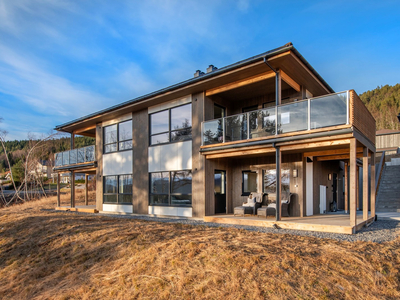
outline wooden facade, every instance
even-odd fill
[[[96,185],[96,209],[103,212],[110,208],[110,204],[103,204],[105,176],[132,175],[132,203],[116,206],[115,212],[126,213],[179,216],[210,219],[217,213],[216,204],[215,171],[222,171],[226,173],[225,214],[232,214],[235,207],[246,201],[247,196],[243,191],[243,171],[249,171],[257,174],[257,191],[264,193],[265,173],[274,170],[279,178],[283,169],[286,173],[285,188],[293,194],[289,208],[290,217],[305,218],[311,215],[319,215],[323,206],[328,213],[334,200],[337,208],[349,213],[348,224],[353,232],[361,225],[357,220],[357,165],[364,167],[362,174],[364,191],[371,185],[371,196],[360,200],[364,209],[363,222],[368,222],[374,218],[375,197],[373,177],[374,167],[368,175],[368,165],[374,161],[375,147],[375,121],[354,91],[344,92],[346,121],[336,124],[311,127],[310,112],[311,99],[336,94],[297,52],[294,46],[290,44],[238,63],[206,74],[92,115],[57,127],[61,131],[96,137],[96,157],[95,161]],[[270,135],[261,134],[231,141],[223,139],[208,145],[204,143],[203,128],[205,122],[214,120],[216,115],[214,110],[217,106],[224,109],[224,117],[265,109],[273,109],[277,112],[286,105],[295,105],[308,103],[308,127],[288,132],[278,131]],[[154,172],[173,172],[187,169],[191,175],[191,205],[182,207],[164,206],[150,204],[151,184],[150,174]],[[162,111],[166,111],[191,103],[191,140],[158,145],[151,144],[151,114]],[[132,150],[110,154],[105,153],[104,127],[132,120]],[[282,183],[280,179],[276,183],[278,187],[275,193],[265,193],[264,201],[269,201],[275,197],[279,209],[282,198],[281,189]],[[78,166],[66,166],[57,170],[82,171]],[[326,187],[326,203],[321,203],[322,187]],[[276,221],[282,222],[279,212],[277,208]],[[166,149],[174,149],[175,153],[165,154]],[[113,164],[124,171],[113,171]],[[255,125],[260,126],[264,119],[259,119]],[[249,132],[249,124],[243,127]],[[367,182],[370,174],[372,182]],[[131,165],[127,168],[125,161]]]

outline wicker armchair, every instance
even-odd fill
[[[247,214],[256,215],[257,213],[258,208],[260,208],[262,203],[262,193],[254,193],[254,192],[249,194],[248,202],[241,206],[235,207],[234,210],[234,216],[236,215],[240,215],[245,216],[245,214]],[[256,198],[256,200],[253,206],[248,205],[250,199],[254,199],[252,198]]]

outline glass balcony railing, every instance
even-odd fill
[[[202,123],[202,145],[207,145],[258,138],[263,137],[273,136],[286,133],[303,131],[339,125],[349,124],[349,91],[293,102],[286,104],[222,118],[208,121]]]
[[[95,146],[94,145],[90,146],[84,147],[58,153],[55,154],[55,167],[58,167],[67,165],[71,165],[95,161]]]

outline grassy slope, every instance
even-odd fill
[[[101,216],[46,211],[41,209],[55,207],[55,198],[0,210],[0,299],[124,299],[139,298],[162,299],[280,299],[284,298],[299,299],[319,298],[324,299],[399,299],[399,294],[400,239],[389,243],[379,244],[361,242],[353,243],[287,235],[263,234],[242,230],[150,222]]]

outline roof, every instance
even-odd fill
[[[82,117],[60,125],[56,126],[55,130],[62,131],[63,127],[66,127],[75,123],[81,122],[94,117],[98,115],[108,113],[126,106],[149,99],[153,97],[172,92],[180,88],[199,82],[203,81],[222,74],[239,68],[277,55],[286,51],[291,50],[322,84],[332,93],[335,92],[296,49],[292,43],[288,43],[283,46],[271,50],[224,67],[215,70],[209,73],[204,74],[170,86],[150,93],[116,105],[110,107]]]
[[[399,134],[400,132],[399,130],[385,129],[380,130],[376,131],[376,135],[386,135],[395,134]]]

